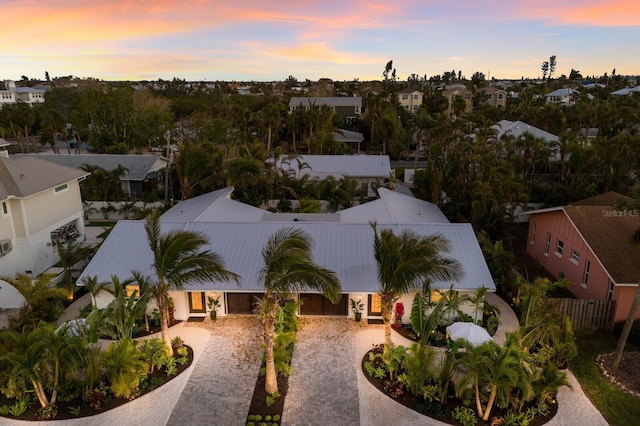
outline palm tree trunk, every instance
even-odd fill
[[[382,315],[384,326],[384,343],[386,347],[390,347],[392,345],[391,336],[391,323],[392,305],[382,302]]]
[[[480,397],[478,381],[478,376],[476,375],[474,380],[475,384],[475,391],[476,405],[478,416],[482,417],[483,415],[483,411],[481,402]]]
[[[492,388],[490,396],[484,414],[483,419],[484,421],[488,421],[489,417],[497,392],[497,387],[495,384]]]
[[[265,359],[266,357],[266,370],[265,391],[270,394],[278,392],[278,387],[273,350],[275,335],[275,320],[269,316],[264,321]]]
[[[32,380],[32,384],[37,397],[39,402],[43,408],[47,406],[49,404],[43,387],[41,383],[35,380]]]
[[[173,356],[173,349],[171,345],[171,342],[168,331],[169,327],[169,316],[167,296],[163,295],[158,301],[160,302],[158,308],[160,314],[161,324],[161,335],[164,342],[167,347],[167,352],[169,356]]]

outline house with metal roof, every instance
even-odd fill
[[[262,266],[261,251],[270,236],[284,227],[295,227],[306,231],[314,240],[313,256],[316,262],[334,271],[342,284],[342,293],[339,303],[332,304],[320,294],[310,291],[297,294],[303,303],[299,311],[304,315],[329,315],[352,316],[348,308],[349,299],[361,300],[366,306],[363,318],[375,318],[381,316],[376,263],[373,251],[374,232],[369,222],[376,221],[379,229],[389,228],[398,233],[407,230],[421,235],[442,234],[451,242],[450,256],[462,263],[464,275],[456,282],[433,282],[432,289],[449,289],[452,284],[457,291],[471,293],[484,286],[492,292],[496,289],[471,225],[464,223],[450,223],[436,205],[385,189],[379,189],[380,199],[338,212],[321,214],[273,213],[240,203],[231,199],[232,187],[180,202],[161,216],[160,221],[162,232],[178,229],[203,233],[209,240],[208,249],[219,254],[224,259],[226,268],[240,275],[240,283],[207,282],[189,287],[186,291],[170,292],[176,308],[175,316],[179,319],[206,315],[205,299],[210,296],[220,296],[223,314],[251,314],[263,291],[259,281],[259,271]],[[100,282],[109,282],[113,274],[122,279],[130,278],[134,269],[153,278],[152,253],[148,245],[143,221],[127,221],[117,223],[81,276],[97,277]],[[97,300],[98,306],[107,306],[111,296],[103,293]],[[400,299],[407,306],[411,305],[413,293]]]
[[[635,94],[640,94],[640,86],[636,86],[632,87],[628,87],[612,92],[611,91],[611,95],[616,96],[631,96]]]
[[[120,179],[123,189],[134,199],[141,197],[143,192],[150,191],[158,188],[158,181],[160,173],[167,167],[167,162],[166,158],[158,155],[121,155],[99,154],[80,154],[76,155],[54,154],[16,154],[11,157],[22,158],[26,156],[33,156],[46,161],[73,168],[79,169],[84,165],[97,166],[110,172],[120,166],[124,167],[126,170],[124,174]]]
[[[551,103],[563,106],[570,106],[575,105],[580,95],[579,91],[569,88],[562,88],[553,91],[545,95],[547,105]]]
[[[616,301],[612,321],[617,322],[625,320],[640,281],[640,246],[632,244],[631,237],[640,227],[640,211],[634,206],[631,198],[612,192],[608,193],[575,202],[569,205],[530,211],[522,213],[530,216],[528,235],[527,252],[551,273],[555,278],[567,278],[571,283],[568,289],[578,298]],[[640,319],[640,311],[635,318]]]
[[[375,188],[389,179],[391,172],[390,160],[388,155],[302,155],[292,160],[289,156],[282,156],[275,166],[285,172],[291,173],[295,178],[299,179],[304,175],[308,175],[312,179],[324,180],[330,176],[338,180],[344,177],[352,178],[358,183],[359,193],[366,196],[376,196]]]
[[[546,131],[518,120],[517,121],[502,120],[490,127],[496,131],[496,136],[499,140],[504,137],[511,137],[518,139],[522,137],[526,134],[533,136],[534,138],[542,140],[551,151],[549,158],[549,162],[556,162],[560,161],[560,153],[557,144],[559,137]]]
[[[83,238],[84,232],[83,208],[80,194],[79,183],[89,173],[35,158],[29,157],[19,159],[9,158],[5,151],[0,157],[0,276],[14,277],[18,273],[34,277],[38,276],[59,261],[56,244],[64,242],[71,238]]]
[[[299,108],[307,110],[311,108],[318,108],[323,105],[325,105],[332,109],[335,114],[342,117],[348,122],[355,119],[361,115],[362,111],[362,97],[291,97],[289,104],[289,114],[293,113],[293,111]]]

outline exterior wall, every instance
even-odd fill
[[[581,299],[594,299],[603,300],[609,298],[608,292],[611,279],[604,268],[566,216],[563,211],[532,214],[529,224],[527,243],[527,252],[550,272],[554,277],[558,278],[562,275],[571,282],[568,288],[575,296]],[[626,287],[616,286],[610,298],[616,302],[614,321],[621,321],[625,319],[635,293],[635,287]],[[563,241],[563,252],[561,256],[557,252],[557,240]],[[551,236],[549,251],[545,254],[547,233]],[[572,259],[572,250],[579,252],[579,259],[576,261]],[[587,262],[590,263],[588,276],[585,284],[585,273]],[[640,311],[636,318],[640,319]],[[533,236],[535,228],[535,239]]]
[[[27,221],[27,232],[29,236],[50,228],[53,223],[62,222],[61,225],[69,221],[70,218],[82,211],[82,205],[78,181],[67,182],[67,189],[57,192],[52,188],[25,199],[23,205]],[[48,214],[42,214],[45,210]]]
[[[13,229],[11,220],[11,216],[10,203],[7,201],[3,201],[3,202],[7,209],[7,214],[3,214],[2,206],[0,203],[0,239],[13,239],[14,237]]]
[[[398,93],[398,100],[401,106],[405,108],[409,112],[415,113],[422,103],[423,101],[423,94],[418,91],[414,91],[410,93]]]

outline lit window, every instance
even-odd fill
[[[140,296],[140,290],[138,285],[127,285],[126,288],[126,292],[127,298],[131,298],[134,294],[135,291],[135,299],[138,299]]]
[[[369,295],[369,307],[368,311],[369,315],[381,315],[382,311],[381,306],[382,308],[382,304],[381,297],[379,294],[371,294],[373,295]]]

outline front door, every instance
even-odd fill
[[[205,292],[188,292],[189,298],[189,307],[190,313],[206,313],[205,296]]]

